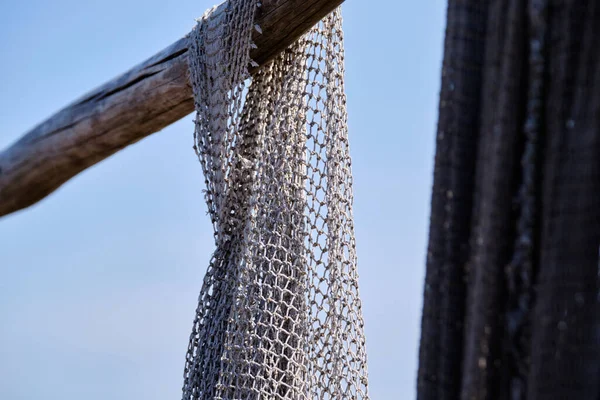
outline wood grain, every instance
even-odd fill
[[[194,108],[191,87],[188,80],[187,40],[182,38],[139,65],[89,93],[41,123],[0,154],[0,216],[25,208],[41,200],[77,174],[122,149],[167,126],[192,112]],[[256,16],[256,22],[261,26],[262,34],[256,33],[253,39],[258,47],[251,55],[259,65],[263,65],[288,46],[312,26],[342,3],[343,0],[263,0]]]

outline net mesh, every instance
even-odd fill
[[[207,12],[190,35],[190,73],[197,114],[195,124],[195,147],[205,176],[207,205],[214,228],[216,247],[203,282],[186,358],[183,399],[368,399],[365,343],[359,294],[352,209],[352,183],[344,89],[344,56],[340,9],[335,10],[285,51],[249,77],[250,50],[253,46],[254,12],[259,5],[256,0],[235,0]]]

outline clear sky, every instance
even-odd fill
[[[201,168],[192,149],[193,127],[191,115],[85,171],[36,206],[0,220],[0,399],[125,399],[166,400],[180,397],[184,358],[201,281],[213,249],[212,233],[201,191],[204,187]],[[445,1],[348,0],[343,7],[346,44],[346,83],[355,190],[355,218],[361,291],[366,328],[371,398],[375,400],[414,398],[422,291],[445,14]],[[0,1],[0,55],[0,148],[5,148],[25,132],[82,94],[132,67],[187,33],[201,14],[217,0],[111,0],[97,1],[63,0]]]

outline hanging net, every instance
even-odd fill
[[[537,0],[449,0],[441,86],[421,335],[417,395],[418,400],[600,400],[600,51],[600,2],[593,0],[561,1]]]
[[[268,64],[249,75],[253,31],[261,28],[254,25],[254,15],[259,3],[255,0],[236,0],[207,12],[190,35],[189,62],[197,114],[195,124],[195,146],[206,180],[206,201],[214,229],[216,247],[203,282],[186,358],[183,399],[368,399],[365,343],[358,287],[352,208],[352,181],[347,132],[344,86],[344,58],[340,11],[336,10]]]

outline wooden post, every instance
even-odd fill
[[[0,154],[0,216],[25,208],[41,200],[78,173],[132,144],[180,119],[193,111],[192,89],[188,80],[187,40],[183,38],[117,78],[92,91],[38,125]],[[341,4],[344,0],[263,0],[255,18],[262,30],[262,34],[256,33],[253,39],[258,48],[251,53],[252,59],[262,66],[288,46],[311,27]]]

